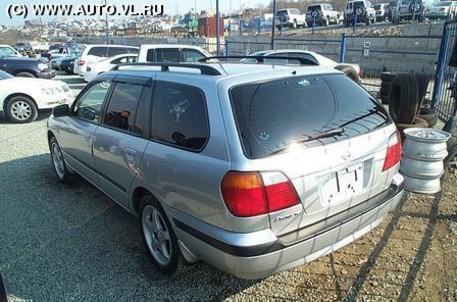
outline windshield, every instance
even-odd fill
[[[17,51],[12,48],[8,47],[0,47],[0,56],[9,56],[16,55],[16,56],[18,55]]]
[[[364,134],[385,124],[389,121],[385,109],[367,92],[346,76],[337,74],[317,76],[301,76],[261,83],[248,84],[235,87],[230,90],[231,102],[240,135],[244,153],[249,158],[255,159],[265,157],[282,151],[292,144],[297,143],[305,147],[309,147],[341,140]]]
[[[5,71],[0,70],[0,80],[4,80],[6,79],[13,78],[13,76],[8,73],[4,72]]]

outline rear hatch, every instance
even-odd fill
[[[274,184],[279,181],[289,180],[296,192],[298,204],[269,214],[271,228],[277,236],[293,232],[353,207],[382,192],[390,186],[393,176],[398,170],[398,165],[383,172],[389,142],[395,134],[395,127],[389,118],[385,109],[362,88],[344,75],[338,74],[328,74],[316,76],[299,76],[262,83],[248,84],[232,88],[230,95],[244,153],[249,160],[249,169],[259,171],[265,185]]]

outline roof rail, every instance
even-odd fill
[[[312,60],[306,58],[300,57],[293,57],[276,55],[266,56],[259,55],[253,56],[245,55],[241,55],[239,56],[216,56],[206,57],[199,60],[199,62],[205,62],[212,59],[256,59],[258,63],[264,63],[266,58],[267,59],[278,59],[298,61],[301,65],[319,65],[318,63]]]
[[[177,67],[186,68],[199,69],[202,75],[221,75],[221,72],[212,66],[195,63],[189,63],[169,62],[138,62],[134,63],[122,63],[115,66],[110,70],[119,70],[120,67],[131,66],[146,66],[161,67],[161,71],[169,71],[169,67]]]

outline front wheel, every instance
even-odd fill
[[[58,143],[56,138],[53,136],[49,141],[49,145],[51,158],[53,166],[53,168],[57,178],[58,178],[59,182],[65,183],[68,181],[69,177],[69,172],[66,166],[61,149]]]
[[[184,265],[178,244],[177,238],[165,213],[159,202],[153,197],[148,195],[143,198],[140,205],[140,227],[143,239],[154,266],[161,272],[165,274],[170,275],[181,269]]]
[[[28,96],[19,95],[11,98],[7,101],[6,110],[6,115],[11,122],[20,123],[25,123],[34,121],[38,115],[38,110],[36,105],[34,101]]]

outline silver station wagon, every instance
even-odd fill
[[[224,271],[245,279],[260,278],[306,263],[348,244],[376,227],[401,198],[403,191],[403,177],[398,173],[401,153],[401,141],[398,131],[385,109],[362,88],[339,71],[319,66],[309,66],[215,62],[192,64],[166,63],[132,64],[117,67],[97,77],[81,92],[72,105],[61,105],[55,108],[48,122],[47,137],[54,169],[59,180],[65,183],[76,172],[138,218],[143,239],[155,267],[163,273],[172,274],[189,264],[202,260]]]

